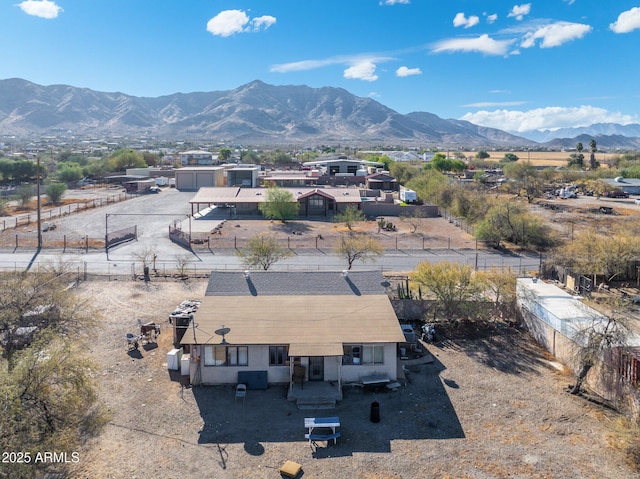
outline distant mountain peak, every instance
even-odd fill
[[[137,97],[120,93],[108,93],[65,85],[42,86],[20,79],[0,80],[0,129],[5,134],[27,137],[71,131],[75,135],[148,135],[167,138],[215,139],[258,144],[301,144],[351,141],[365,145],[389,145],[461,149],[474,148],[534,146],[534,141],[499,130],[480,126],[460,120],[445,120],[432,113],[418,112],[403,115],[370,98],[358,97],[341,88],[330,87],[314,88],[304,85],[273,86],[257,79],[228,91],[178,93],[157,97]]]

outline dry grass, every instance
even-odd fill
[[[504,158],[505,154],[510,153],[515,154],[520,160],[529,160],[535,166],[547,166],[551,167],[562,166],[566,166],[572,151],[487,151],[490,156],[489,161],[494,161],[498,162]],[[602,153],[597,153],[595,158],[603,165],[614,155]],[[476,152],[462,152],[468,157],[475,157]],[[583,153],[587,158],[589,153],[587,150],[583,150]]]
[[[603,414],[601,419],[609,420],[611,432],[607,436],[607,441],[611,447],[623,453],[629,467],[635,470],[640,470],[640,426],[631,422],[627,417],[618,417],[611,420]]]

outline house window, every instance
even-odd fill
[[[362,354],[362,345],[343,345],[343,356],[342,365],[356,365],[361,364]]]
[[[323,198],[317,197],[318,196],[309,198],[309,206],[312,208],[320,208],[324,207],[324,203]]]
[[[384,345],[346,345],[342,347],[344,352],[342,363],[343,365],[380,364],[384,363]]]
[[[248,348],[245,346],[205,346],[204,351],[204,366],[248,366]]]
[[[288,350],[288,346],[269,346],[269,366],[282,366],[289,365]]]
[[[362,353],[362,364],[384,364],[384,346],[380,345],[364,345]]]

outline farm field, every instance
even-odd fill
[[[570,155],[573,151],[487,151],[490,155],[489,160],[498,162],[503,158],[505,154],[510,153],[515,154],[520,160],[529,160],[534,166],[547,166],[551,167],[566,166],[568,160]],[[610,153],[602,153],[598,152],[595,157],[602,165],[606,165],[606,161],[612,158],[614,155]],[[477,152],[473,151],[464,152],[466,157],[474,157]],[[588,159],[589,153],[586,147],[582,154]]]

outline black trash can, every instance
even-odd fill
[[[371,403],[370,416],[370,418],[371,422],[376,423],[380,422],[380,404],[375,401]]]

